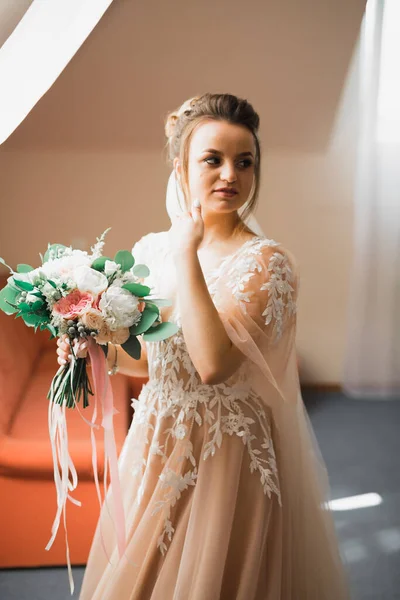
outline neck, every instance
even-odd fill
[[[206,247],[219,242],[222,242],[236,235],[238,231],[238,226],[242,223],[236,210],[234,212],[227,214],[203,214],[204,228],[204,235],[200,247]]]

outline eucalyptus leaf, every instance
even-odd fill
[[[139,360],[141,355],[141,346],[139,340],[133,335],[131,335],[129,339],[123,344],[121,344],[121,346],[128,354],[134,358],[134,359]]]
[[[21,289],[16,285],[14,281],[13,276],[10,276],[7,280],[7,285],[20,294],[21,293]]]
[[[158,307],[154,304],[153,303],[146,300],[146,307],[147,309],[152,311],[157,314],[157,318],[159,316],[160,312]]]
[[[131,334],[136,336],[141,334],[147,331],[152,325],[156,320],[158,316],[154,311],[146,307],[143,312],[140,321],[132,326],[131,326],[129,330]]]
[[[42,322],[42,316],[34,314],[22,314],[22,317],[24,321],[27,325],[32,327]]]
[[[164,322],[157,326],[153,328],[148,332],[143,335],[143,339],[149,342],[160,341],[169,338],[175,334],[179,331],[179,327],[175,323],[169,322]]]
[[[9,315],[14,314],[19,309],[14,309],[10,304],[10,303],[15,305],[17,299],[20,294],[20,292],[16,290],[9,285],[0,290],[0,309],[4,312]]]
[[[18,264],[17,267],[17,272],[20,273],[25,273],[33,271],[34,269],[33,267],[27,264]]]
[[[132,268],[132,272],[136,277],[141,278],[145,278],[149,276],[150,275],[150,271],[149,269],[146,265],[142,264],[137,264]]]
[[[61,249],[66,249],[66,246],[61,244],[51,244],[53,245],[49,245],[47,250],[44,256],[44,261],[42,262],[47,262],[50,258],[50,254],[51,252],[55,252],[57,257],[58,257],[58,251]]]
[[[43,307],[44,306],[44,302],[41,300],[37,300],[31,304],[31,310],[35,311]]]
[[[115,255],[114,262],[120,265],[123,273],[129,270],[134,266],[135,262],[134,258],[131,252],[127,250],[121,250]]]
[[[127,289],[129,291],[134,295],[138,297],[142,297],[147,296],[150,292],[150,288],[147,286],[142,285],[137,283],[127,283],[123,285],[122,286],[123,289]]]
[[[18,309],[23,313],[25,313],[32,310],[31,305],[25,302],[20,302],[18,305]]]
[[[52,333],[52,337],[49,339],[52,339],[57,336],[57,332],[55,328],[51,323],[47,323],[46,326],[47,329]]]
[[[156,306],[160,307],[171,306],[172,304],[172,300],[168,299],[161,299],[149,298],[148,301],[149,301]]]
[[[17,279],[14,276],[14,281],[17,286],[26,291],[31,291],[35,289],[35,287],[29,282],[25,281],[21,281]]]
[[[98,271],[103,272],[105,267],[105,263],[107,260],[111,261],[112,259],[106,256],[101,256],[94,260],[94,261],[90,267]]]

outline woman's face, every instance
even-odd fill
[[[191,201],[197,197],[201,202],[203,213],[228,213],[238,210],[248,200],[254,179],[255,145],[253,135],[246,127],[222,121],[209,120],[200,124],[194,131],[190,142],[188,166],[188,181]],[[175,159],[174,163],[179,176],[180,172],[179,159]],[[223,189],[232,190],[225,193]]]

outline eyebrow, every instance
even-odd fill
[[[222,154],[220,151],[213,149],[207,149],[203,151],[203,153],[208,152],[210,153],[219,155]],[[253,156],[253,153],[249,151],[245,152],[243,152],[237,155],[238,156],[242,157],[243,156]]]

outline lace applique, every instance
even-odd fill
[[[276,335],[276,341],[281,338],[283,331],[283,325],[285,310],[288,316],[295,314],[297,310],[293,297],[294,289],[291,284],[295,280],[287,256],[279,252],[275,252],[269,259],[268,268],[270,275],[269,280],[261,285],[260,291],[268,290],[268,303],[262,314],[265,318],[265,324],[269,325],[274,318],[273,330]],[[262,247],[277,246],[281,245],[272,240],[262,239],[256,241],[245,255],[238,260],[229,270],[230,280],[227,285],[232,289],[232,294],[239,303],[243,311],[247,312],[245,303],[250,303],[255,291],[248,284],[256,272],[261,273],[264,268],[259,258],[262,254]]]
[[[271,273],[269,281],[265,283],[260,287],[261,291],[268,290],[269,296],[268,302],[262,316],[265,316],[265,324],[269,325],[274,318],[274,329],[276,333],[276,339],[280,340],[283,330],[284,313],[286,309],[289,317],[297,312],[297,308],[293,297],[294,289],[291,285],[294,279],[291,267],[286,256],[276,251],[272,256],[269,262],[268,269]]]
[[[186,472],[183,476],[176,474],[173,470],[169,468],[158,477],[162,483],[162,488],[170,489],[169,493],[165,495],[164,499],[155,503],[155,507],[152,513],[152,517],[160,511],[164,512],[164,528],[162,533],[157,540],[157,546],[162,554],[164,555],[168,548],[164,541],[166,535],[171,542],[174,531],[170,517],[171,509],[181,497],[181,492],[187,489],[189,485],[194,486],[197,476],[197,469]]]
[[[138,399],[131,402],[135,410],[133,421],[137,461],[131,467],[132,475],[141,478],[136,501],[140,503],[150,477],[150,462],[160,461],[158,495],[151,515],[162,514],[163,529],[156,545],[164,555],[174,533],[172,510],[185,491],[196,485],[198,466],[190,437],[193,427],[206,428],[207,441],[199,460],[211,460],[223,443],[226,436],[237,436],[246,448],[249,458],[249,470],[258,475],[264,494],[270,497],[275,493],[281,505],[281,500],[275,453],[271,435],[271,424],[261,399],[252,388],[247,358],[237,371],[223,383],[212,385],[203,384],[191,360],[180,328],[175,335],[165,340],[146,344],[149,366],[149,382],[144,385]],[[263,244],[278,246],[276,242],[262,238],[247,244],[234,264],[234,274],[231,284],[233,292],[243,303],[247,302],[245,285],[260,267],[257,257]],[[269,264],[276,279],[275,287],[271,289],[276,297],[287,293],[278,279],[289,274],[288,268],[276,259]],[[153,277],[154,293],[162,295],[162,289],[156,289],[157,276],[155,264],[153,269],[149,264]],[[176,309],[169,318],[181,326],[179,313]],[[278,320],[279,307],[275,300],[272,310],[274,319]],[[158,276],[168,272],[168,265],[160,264]],[[212,296],[215,289],[211,280],[208,288]],[[152,253],[155,257],[155,238],[152,236]],[[141,427],[144,435],[140,435]]]

